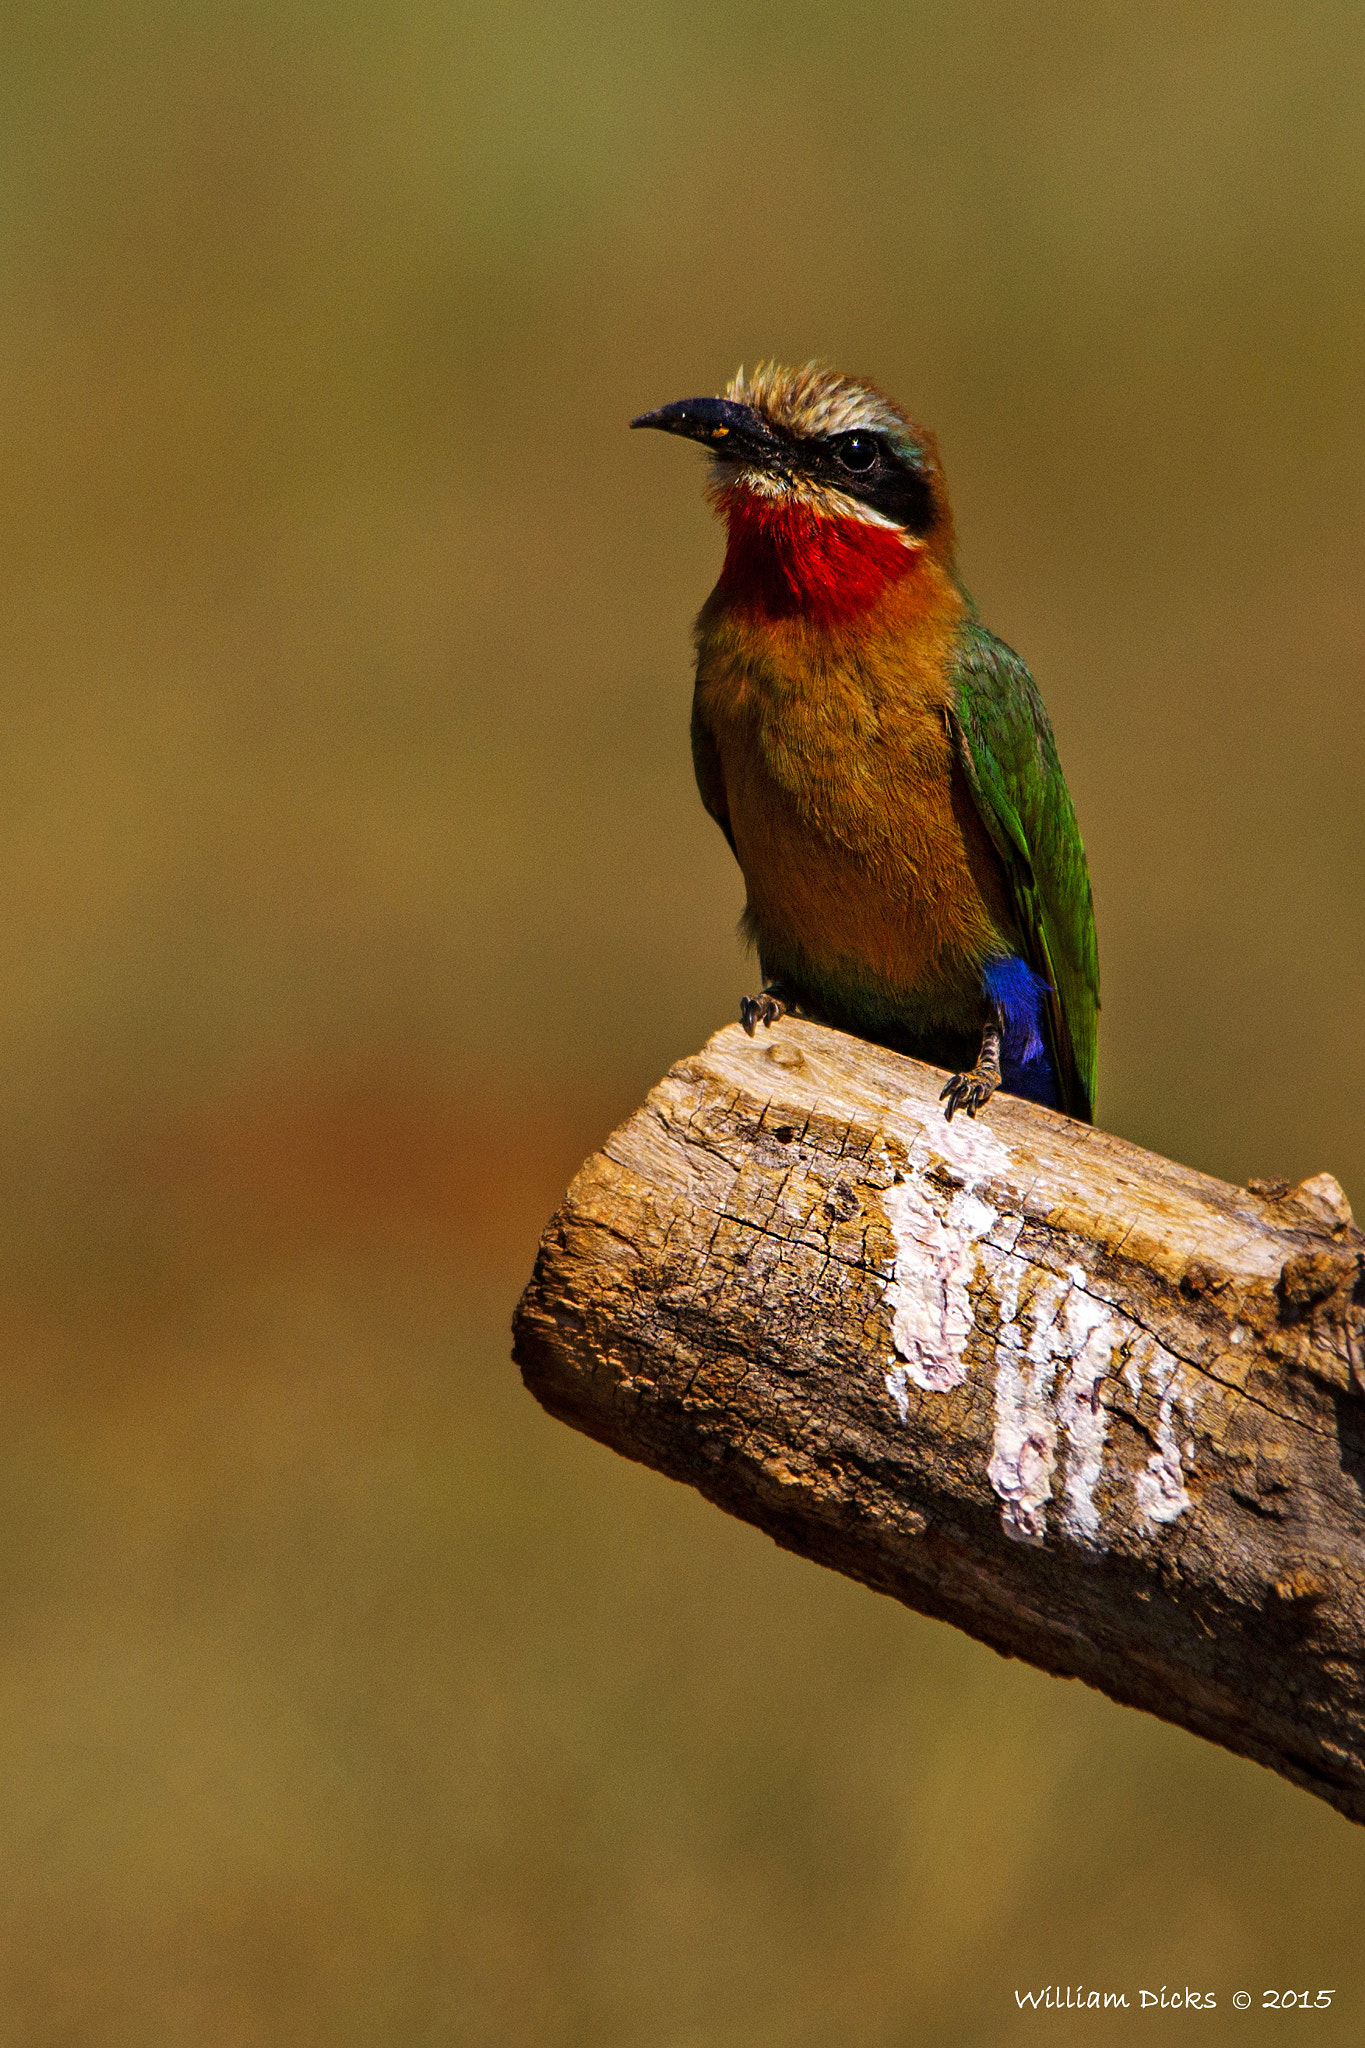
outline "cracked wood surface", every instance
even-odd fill
[[[672,1071],[582,1170],[550,1224],[515,1320],[515,1354],[527,1385],[552,1415],[693,1487],[791,1549],[962,1628],[1005,1653],[1086,1682],[1271,1767],[1365,1821],[1365,1246],[1332,1177],[1231,1187],[1037,1107],[998,1095],[975,1122],[943,1119],[938,1071],[809,1023],[788,1019],[751,1041],[734,1025]]]

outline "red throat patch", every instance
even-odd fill
[[[763,498],[738,485],[727,492],[722,502],[728,525],[728,545],[718,587],[730,598],[774,617],[800,615],[822,623],[845,619],[866,608],[915,566],[918,551],[906,545],[897,529],[851,517],[825,516],[809,507]]]

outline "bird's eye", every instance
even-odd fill
[[[840,463],[845,468],[856,473],[866,473],[876,465],[881,450],[876,436],[868,433],[855,432],[833,437],[831,444]]]

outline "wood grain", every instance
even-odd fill
[[[999,1095],[975,1122],[943,1119],[938,1071],[810,1023],[787,1019],[752,1041],[732,1026],[675,1068],[581,1171],[549,1226],[515,1321],[515,1354],[529,1388],[552,1414],[677,1479],[799,1552],[1052,1672],[1069,1674],[1269,1766],[1365,1821],[1365,1243],[1334,1179],[1231,1187],[1055,1114]]]

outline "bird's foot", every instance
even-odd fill
[[[947,1102],[946,1118],[950,1123],[955,1112],[963,1109],[972,1119],[1001,1085],[1001,1067],[1000,1063],[1001,1033],[999,1025],[993,1021],[986,1028],[978,1061],[972,1070],[954,1075],[941,1092],[939,1100]]]
[[[758,1023],[769,1027],[789,1010],[781,984],[774,982],[765,986],[757,997],[742,997],[740,1005],[740,1020],[747,1035],[753,1037]]]
[[[999,1086],[999,1075],[982,1074],[979,1068],[953,1076],[940,1094],[940,1100],[947,1100],[946,1118],[950,1123],[956,1111],[963,1110],[973,1119],[979,1107],[989,1100]]]

